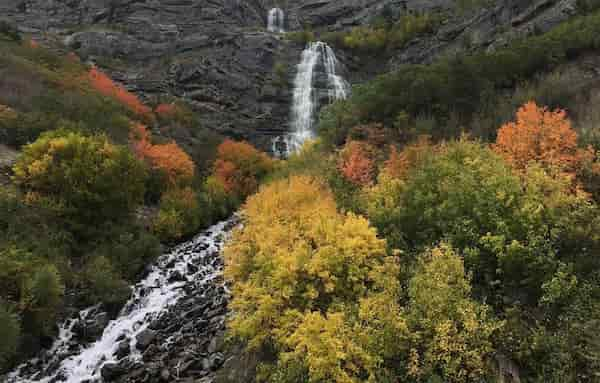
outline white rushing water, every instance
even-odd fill
[[[294,83],[291,117],[291,131],[287,136],[274,138],[273,143],[273,154],[282,157],[298,151],[306,141],[315,137],[314,127],[315,121],[315,115],[319,107],[319,98],[318,91],[315,87],[315,82],[319,73],[323,73],[326,77],[326,84],[329,102],[347,98],[350,86],[338,72],[339,64],[334,52],[325,42],[310,42],[302,53],[301,60],[297,67],[297,72]],[[283,154],[281,148],[285,148]]]
[[[141,354],[136,348],[136,336],[148,328],[152,321],[158,317],[185,295],[182,287],[187,283],[179,278],[170,278],[176,273],[199,286],[220,276],[223,268],[202,261],[203,258],[221,250],[223,237],[232,221],[224,221],[212,227],[192,240],[181,245],[159,258],[146,278],[133,287],[132,296],[116,319],[110,322],[104,331],[100,339],[75,352],[72,351],[74,334],[73,329],[76,319],[69,320],[60,326],[60,333],[52,348],[41,358],[35,359],[21,366],[8,376],[8,383],[44,383],[57,381],[71,383],[78,383],[89,380],[99,379],[102,366],[110,361],[116,361],[115,353],[122,339],[129,339],[131,352],[129,358],[134,361],[141,359]],[[189,273],[188,264],[202,264],[195,273]],[[80,312],[80,320],[84,320],[95,307]],[[40,366],[39,370],[31,374],[31,365]]]
[[[284,14],[283,10],[279,8],[274,8],[269,11],[268,16],[268,23],[267,27],[268,31],[277,33],[281,33],[285,32],[284,24],[285,26]]]

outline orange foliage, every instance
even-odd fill
[[[150,163],[153,168],[164,172],[170,185],[174,185],[191,181],[194,175],[194,164],[189,155],[182,150],[175,142],[164,144],[155,145],[150,142],[151,138],[150,134],[144,126],[140,124],[135,124],[130,135],[131,146],[138,157]]]
[[[34,48],[34,49],[39,47],[39,43],[36,41],[32,39],[28,41],[28,44],[30,48]]]
[[[374,148],[384,148],[390,140],[389,133],[381,123],[372,123],[364,125],[359,125],[352,128],[349,135],[349,140],[355,140],[364,141]]]
[[[389,158],[385,163],[384,171],[390,176],[394,178],[403,179],[407,176],[410,170],[423,161],[426,157],[434,148],[432,145],[428,136],[421,136],[416,142],[405,147],[399,152],[396,147],[392,146]]]
[[[360,141],[348,141],[341,153],[338,163],[338,169],[346,179],[357,186],[364,186],[372,184],[375,173],[375,162],[372,157],[372,150],[370,150],[370,146]]]
[[[227,193],[234,194],[243,197],[247,196],[255,192],[258,188],[258,183],[260,178],[273,168],[273,161],[265,154],[259,151],[251,145],[245,142],[237,142],[227,139],[219,145],[217,152],[217,157],[214,167],[214,174],[217,179],[223,186]]]
[[[170,117],[174,115],[178,112],[177,107],[175,104],[170,104],[160,103],[155,109],[155,113],[159,115],[160,116],[166,117]]]
[[[139,116],[143,116],[148,118],[151,116],[152,110],[141,102],[136,95],[129,92],[122,86],[116,83],[104,73],[94,67],[90,69],[88,76],[91,84],[97,91],[104,95],[115,99],[123,104]]]
[[[67,55],[67,57],[70,61],[75,62],[80,62],[80,59],[78,55],[73,52],[69,52]]]
[[[517,111],[517,121],[508,123],[500,128],[494,149],[517,169],[524,170],[530,161],[536,161],[547,167],[554,167],[570,173],[576,170],[582,159],[582,152],[577,146],[577,133],[573,130],[564,110],[549,111],[546,107],[540,107],[534,102],[528,102]]]

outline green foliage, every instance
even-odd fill
[[[411,172],[407,180],[400,180],[384,175],[377,186],[370,190],[367,197],[367,212],[373,223],[395,248],[405,249],[411,253],[445,239],[464,255],[467,268],[474,273],[474,282],[478,292],[497,304],[513,300],[535,304],[543,293],[542,286],[552,275],[561,262],[575,262],[579,274],[597,267],[594,258],[581,255],[594,253],[598,247],[598,238],[593,233],[598,222],[594,217],[597,208],[581,198],[570,193],[568,180],[552,177],[541,168],[534,166],[529,170],[524,184],[500,158],[480,144],[463,140],[443,146],[438,154],[432,154]]]
[[[277,86],[281,88],[287,88],[289,84],[288,75],[288,67],[286,63],[279,61],[274,64],[273,71],[274,81]]]
[[[126,301],[130,293],[130,289],[128,285],[122,278],[120,274],[114,267],[107,257],[103,256],[97,256],[90,260],[83,272],[85,282],[84,286],[90,292],[85,296],[89,304],[95,304],[99,302],[103,302],[110,305],[117,305]]]
[[[0,37],[5,37],[10,40],[14,41],[19,42],[21,41],[21,37],[16,27],[10,23],[4,20],[0,20]]]
[[[557,64],[599,47],[596,37],[600,31],[600,14],[594,14],[573,18],[544,34],[513,42],[508,47],[491,52],[484,52],[441,59],[430,65],[406,65],[395,72],[383,75],[372,81],[356,87],[350,101],[344,101],[344,109],[329,109],[326,113],[334,112],[334,116],[325,115],[320,127],[324,138],[335,137],[346,137],[354,123],[381,122],[391,127],[400,112],[405,112],[413,122],[419,116],[433,116],[439,126],[449,125],[452,129],[432,133],[437,137],[450,137],[458,135],[462,127],[469,124],[482,107],[482,100],[494,99],[498,92],[536,74],[554,68]],[[338,115],[344,110],[352,110],[352,118]]]
[[[302,31],[286,32],[285,37],[291,41],[296,43],[305,45],[308,43],[313,42],[316,40],[314,32],[309,29],[303,29]]]
[[[201,208],[201,218],[202,226],[206,227],[213,223],[226,218],[229,216],[239,207],[240,203],[239,199],[229,193],[227,193],[221,182],[219,182],[215,177],[211,176],[205,179],[198,197]]]
[[[5,81],[0,87],[0,103],[11,107],[18,111],[17,117],[0,123],[0,138],[7,144],[18,147],[34,141],[42,132],[55,129],[68,123],[75,124],[89,133],[105,133],[119,142],[125,143],[129,130],[129,120],[130,112],[117,102],[90,90],[86,80],[86,68],[73,56],[60,56],[42,47],[31,47],[24,44],[7,43],[0,41],[0,48],[6,53],[0,57],[0,74]]]
[[[43,335],[49,335],[53,333],[56,317],[62,303],[62,299],[64,292],[64,285],[56,267],[52,265],[45,265],[36,270],[31,279],[25,282],[21,303],[26,305],[24,316],[25,327],[31,332]]]
[[[378,54],[390,50],[403,48],[410,41],[420,35],[434,32],[441,20],[440,15],[436,14],[425,13],[423,14],[408,14],[403,16],[394,23],[383,23],[375,25],[354,27],[349,32],[333,32],[322,34],[321,39],[337,47],[348,49],[365,54],[373,53]]]
[[[0,372],[12,358],[16,354],[21,330],[19,321],[17,317],[7,304],[4,301],[0,300],[0,339],[3,339],[0,343]]]
[[[32,203],[50,205],[60,216],[64,216],[73,231],[83,234],[104,223],[122,220],[128,217],[137,204],[142,202],[145,172],[141,163],[125,148],[111,144],[105,136],[86,136],[80,133],[65,131],[58,131],[44,134],[35,142],[25,147],[22,155],[14,168],[16,183],[25,191],[29,193]],[[129,182],[123,183],[124,178]]]
[[[199,201],[194,191],[190,188],[174,189],[168,191],[162,196],[160,204],[160,209],[154,223],[153,229],[156,235],[164,242],[179,239],[184,236],[189,235],[196,232],[201,224],[201,215]]]
[[[600,1],[596,0],[577,0],[576,2],[578,9],[584,13],[588,13],[597,10],[600,6]]]
[[[109,230],[105,233],[106,237],[111,239],[107,242],[103,237],[95,247],[95,251],[90,255],[93,257],[102,256],[107,258],[114,267],[118,274],[128,281],[136,281],[147,265],[153,262],[160,254],[160,244],[159,240],[144,229],[131,225],[127,225],[124,227],[115,227]]]

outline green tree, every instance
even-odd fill
[[[5,365],[16,353],[20,335],[21,329],[19,321],[17,317],[4,301],[0,300],[0,339],[3,339],[0,343],[0,370],[5,367]]]
[[[55,320],[63,300],[64,290],[64,285],[56,267],[52,265],[45,265],[38,269],[28,281],[25,289],[26,291],[22,298],[28,299],[29,301],[24,312],[24,317],[25,327],[31,332],[35,334],[46,335],[52,334],[54,328]]]

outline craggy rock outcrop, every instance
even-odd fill
[[[269,136],[286,130],[290,98],[289,79],[293,77],[294,64],[298,59],[302,47],[291,44],[278,35],[265,31],[267,8],[258,1],[214,0],[74,0],[70,1],[48,0],[0,0],[0,18],[7,18],[16,23],[22,33],[29,33],[41,40],[48,39],[63,43],[83,57],[107,69],[112,76],[146,98],[167,94],[185,98],[200,114],[203,126],[225,135],[252,140],[264,147],[268,146]],[[274,72],[276,65],[287,72],[283,74]]]
[[[493,6],[465,12],[451,12],[456,6],[456,0],[127,0],[0,0],[0,19],[7,19],[17,24],[21,32],[33,34],[36,38],[53,40],[64,43],[71,49],[108,70],[112,76],[146,98],[168,94],[184,98],[199,112],[203,126],[224,135],[247,139],[265,149],[269,149],[272,137],[287,131],[291,98],[291,85],[303,46],[287,41],[282,35],[266,32],[267,14],[270,8],[276,6],[283,8],[286,15],[286,30],[299,30],[306,26],[318,31],[341,30],[368,23],[380,16],[398,17],[403,14],[418,12],[442,12],[449,16],[436,34],[415,39],[406,47],[385,58],[361,59],[348,52],[335,52],[348,69],[351,82],[363,81],[382,71],[397,69],[401,64],[429,62],[440,55],[478,48],[493,49],[516,37],[546,31],[576,13],[576,0],[497,0]]]

